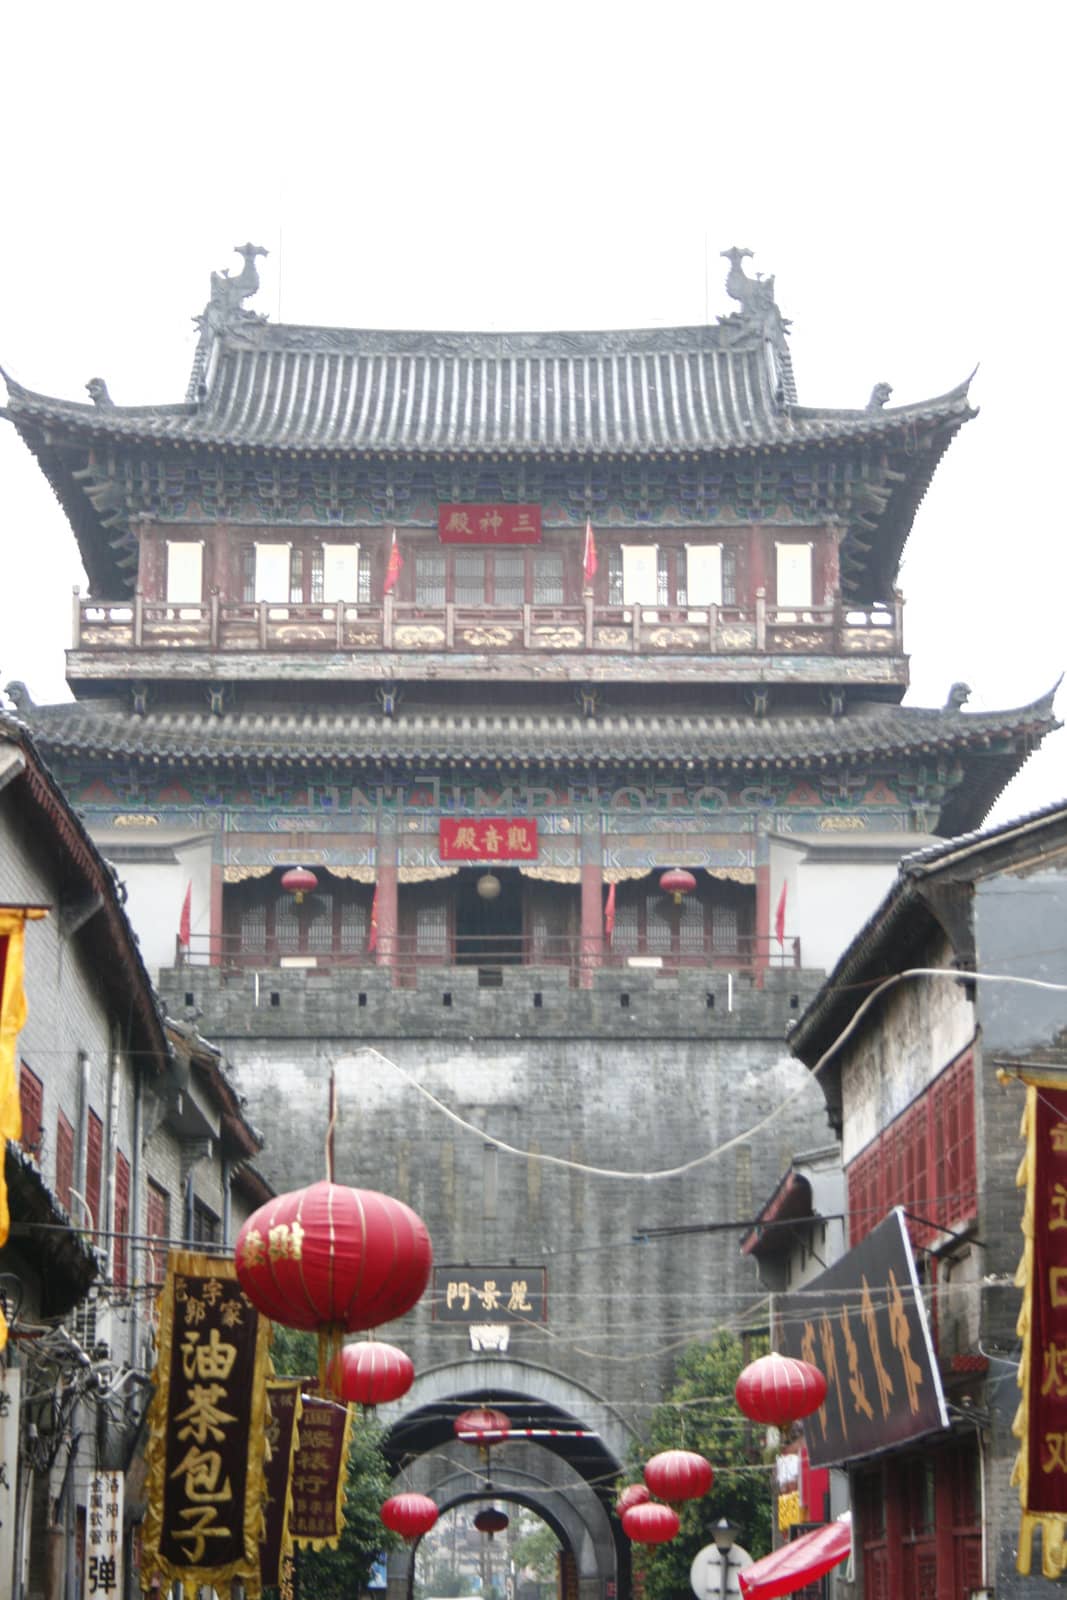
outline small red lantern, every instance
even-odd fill
[[[480,1532],[485,1533],[491,1541],[495,1533],[504,1531],[509,1525],[510,1520],[506,1513],[493,1505],[478,1512],[473,1519],[475,1528]]]
[[[635,1543],[646,1544],[656,1544],[668,1542],[679,1532],[680,1520],[678,1514],[668,1506],[650,1501],[630,1507],[622,1519],[623,1532]]]
[[[327,1391],[331,1358],[339,1353],[342,1333],[370,1329],[405,1314],[424,1292],[432,1266],[432,1246],[423,1221],[404,1203],[374,1191],[352,1189],[326,1180],[275,1198],[252,1214],[239,1230],[235,1252],[238,1281],[259,1312],[286,1326],[320,1332],[320,1382]]]
[[[380,1518],[385,1527],[409,1540],[413,1540],[428,1532],[437,1523],[438,1509],[433,1499],[421,1494],[408,1492],[390,1498],[381,1507]]]
[[[498,1410],[482,1407],[465,1411],[455,1418],[453,1426],[456,1436],[465,1442],[474,1443],[483,1449],[506,1440],[510,1432],[510,1421],[506,1414]]]
[[[621,1491],[616,1502],[616,1514],[621,1518],[630,1509],[634,1506],[648,1502],[651,1497],[649,1489],[643,1484],[632,1484]]]
[[[684,869],[673,868],[664,872],[660,877],[659,884],[661,891],[671,894],[676,905],[680,906],[683,896],[694,891],[696,887],[696,880],[693,874]]]
[[[345,1346],[331,1366],[330,1387],[342,1400],[371,1406],[390,1402],[406,1394],[413,1384],[415,1374],[413,1362],[403,1351],[392,1345],[375,1341],[363,1341]]]
[[[684,1450],[669,1450],[658,1454],[651,1458],[644,1468],[645,1481],[652,1493],[669,1502],[678,1502],[698,1498],[710,1491],[714,1475],[710,1463],[698,1453]]]
[[[819,1369],[809,1363],[773,1353],[753,1361],[741,1373],[735,1386],[735,1398],[740,1409],[750,1420],[784,1429],[818,1409],[827,1397],[827,1381]]]
[[[306,894],[312,893],[318,886],[318,880],[315,874],[302,866],[297,866],[287,870],[281,877],[281,887],[287,892],[293,894],[296,903],[301,904]]]

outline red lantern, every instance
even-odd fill
[[[662,873],[659,884],[661,891],[671,894],[676,905],[680,905],[684,895],[692,892],[696,887],[696,880],[693,874],[684,869],[672,868]]]
[[[290,1327],[320,1331],[320,1383],[327,1389],[331,1355],[339,1353],[341,1334],[376,1327],[404,1314],[423,1294],[432,1266],[432,1247],[424,1223],[409,1207],[389,1196],[323,1181],[275,1198],[248,1217],[238,1235],[235,1254],[238,1280],[251,1301],[265,1316]]]
[[[506,1513],[493,1505],[478,1512],[473,1519],[475,1528],[480,1532],[485,1533],[491,1541],[495,1533],[504,1531],[509,1525],[510,1520]]]
[[[820,1370],[809,1363],[774,1353],[760,1358],[747,1365],[738,1378],[735,1388],[735,1398],[740,1409],[750,1420],[784,1429],[818,1409],[827,1397],[827,1382]]]
[[[313,892],[318,887],[318,879],[312,871],[301,866],[296,866],[286,871],[281,877],[281,887],[287,892],[293,894],[297,904],[302,903],[305,895]]]
[[[658,1454],[651,1458],[644,1468],[645,1481],[652,1493],[669,1502],[677,1502],[699,1498],[708,1492],[712,1485],[714,1473],[710,1464],[702,1455],[684,1450],[670,1450]]]
[[[506,1440],[510,1432],[510,1423],[506,1414],[498,1410],[487,1408],[475,1408],[463,1412],[454,1419],[454,1431],[457,1437],[466,1442],[476,1443],[482,1449]]]
[[[645,1503],[650,1499],[650,1491],[644,1484],[632,1484],[621,1491],[616,1502],[616,1514],[621,1518],[628,1510],[634,1506]]]
[[[399,1534],[407,1540],[413,1540],[428,1532],[436,1523],[438,1516],[438,1508],[433,1500],[423,1494],[407,1492],[386,1500],[381,1509],[380,1518],[385,1527]]]
[[[674,1538],[679,1531],[680,1521],[678,1514],[668,1506],[650,1501],[630,1507],[622,1519],[623,1532],[635,1543],[646,1544],[665,1543]]]
[[[345,1346],[331,1366],[330,1387],[342,1400],[370,1406],[390,1402],[406,1394],[413,1384],[415,1375],[413,1362],[403,1351],[392,1345],[375,1341],[363,1341]]]

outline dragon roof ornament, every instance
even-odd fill
[[[743,261],[754,254],[749,248],[733,246],[720,254],[731,263],[725,286],[729,295],[740,303],[741,310],[717,319],[726,344],[736,345],[755,336],[768,344],[773,352],[777,375],[776,397],[782,405],[796,404],[797,396],[791,358],[786,337],[791,324],[781,313],[774,298],[775,277],[764,278],[761,273],[752,278],[744,272]]]
[[[255,258],[269,253],[265,248],[249,242],[233,249],[244,260],[243,269],[233,278],[228,269],[211,273],[209,300],[202,313],[193,319],[200,334],[187,396],[188,401],[200,400],[210,357],[210,349],[214,338],[242,324],[266,322],[265,316],[245,308],[243,302],[258,291],[260,284]]]

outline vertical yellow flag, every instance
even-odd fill
[[[16,1049],[18,1036],[25,1021],[27,1011],[23,980],[26,911],[20,908],[0,908],[0,1248],[6,1242],[9,1230],[9,1213],[5,1169],[6,1140],[21,1138],[21,1114],[18,1073],[16,1069]],[[7,1344],[6,1319],[0,1309],[0,1350]]]

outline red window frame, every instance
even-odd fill
[[[166,1255],[170,1229],[170,1196],[162,1186],[149,1177],[146,1187],[146,1215],[145,1232],[149,1239],[162,1241],[162,1250],[147,1250],[147,1264],[152,1284],[162,1285],[165,1272]]]
[[[112,1254],[114,1284],[118,1287],[125,1288],[129,1280],[129,1239],[131,1184],[131,1169],[129,1161],[121,1151],[116,1151],[114,1212],[112,1224],[114,1235],[114,1248]]]
[[[898,1204],[915,1215],[908,1223],[910,1237],[917,1246],[930,1246],[945,1237],[943,1229],[972,1219],[977,1206],[974,1112],[974,1053],[968,1049],[945,1068],[916,1101],[883,1129],[847,1167],[850,1244],[856,1245]]]
[[[23,1060],[20,1064],[19,1092],[22,1130],[20,1143],[23,1150],[36,1160],[40,1159],[43,1140],[43,1082]]]
[[[86,1190],[85,1199],[93,1221],[94,1229],[100,1229],[105,1225],[101,1213],[103,1158],[103,1126],[101,1118],[90,1109],[88,1117],[86,1157]]]
[[[71,1207],[71,1193],[74,1175],[74,1131],[73,1126],[60,1110],[57,1117],[56,1150],[56,1174],[55,1185],[56,1195],[60,1203],[69,1214]]]

